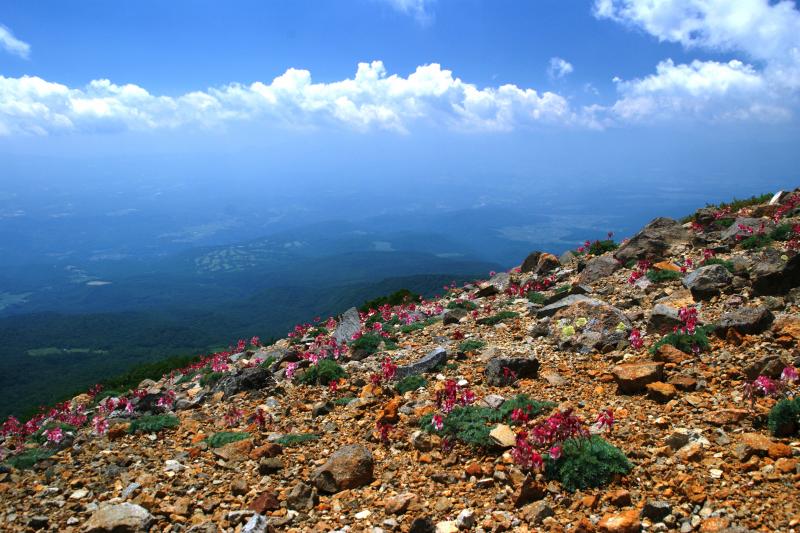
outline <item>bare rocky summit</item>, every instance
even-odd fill
[[[594,242],[561,257],[534,251],[520,268],[450,290],[438,299],[359,313],[353,308],[339,318],[303,326],[271,347],[243,341],[235,352],[217,354],[119,397],[94,390],[42,415],[34,432],[6,421],[0,446],[0,531],[169,531],[178,532],[349,531],[452,532],[461,531],[700,532],[796,531],[800,526],[800,423],[784,416],[775,426],[775,405],[799,391],[791,369],[800,366],[800,191],[776,195],[772,201],[731,209],[702,208],[691,221],[657,218],[627,242]],[[568,440],[544,434],[557,425],[575,427]],[[592,449],[598,464],[569,463]],[[597,473],[617,460],[618,470]],[[557,444],[539,450],[538,441]]]

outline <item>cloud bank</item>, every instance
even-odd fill
[[[550,59],[548,69],[548,76],[553,79],[559,79],[564,77],[573,72],[574,69],[572,64],[559,57],[554,57]]]

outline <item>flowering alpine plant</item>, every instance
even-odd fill
[[[683,262],[683,263],[680,268],[681,273],[687,273],[694,265],[693,261],[690,257],[686,257]]]
[[[675,332],[679,332],[684,334],[693,335],[696,329],[698,321],[697,309],[694,307],[682,307],[679,311],[678,315],[679,319],[683,324],[679,328],[677,325],[674,329]]]
[[[268,414],[261,408],[257,408],[255,412],[252,417],[252,419],[261,430],[265,429],[269,419],[269,422],[272,422],[272,416]]]
[[[638,329],[632,329],[629,338],[630,345],[635,349],[640,349],[643,347],[644,343],[641,333]]]
[[[800,205],[800,193],[793,193],[783,201],[781,206],[778,208],[773,216],[774,221],[777,223],[780,219]]]
[[[299,363],[295,362],[292,362],[288,363],[285,371],[285,375],[288,380],[292,380],[295,374],[298,367]]]
[[[784,368],[781,375],[781,380],[788,383],[794,383],[800,380],[800,376],[798,374],[798,369],[791,365]]]
[[[328,385],[329,391],[333,394],[334,394],[338,391],[339,385],[339,381],[337,380],[331,380]]]
[[[800,381],[800,377],[796,368],[790,365],[783,369],[780,379],[776,380],[764,375],[761,375],[751,382],[746,382],[743,387],[745,399],[750,401],[751,409],[755,404],[755,400],[757,395],[774,398],[785,398],[796,395],[793,389],[794,385]]]
[[[56,427],[44,430],[42,434],[47,440],[48,444],[59,444],[63,440],[64,436],[63,431],[61,427]]]
[[[107,432],[109,428],[109,424],[108,420],[100,415],[95,415],[92,419],[91,423],[93,431],[96,435],[103,435]]]
[[[239,352],[244,352],[246,348],[247,344],[247,342],[243,339],[239,339],[241,340],[238,340],[236,351]]]
[[[436,431],[440,431],[442,430],[444,425],[444,421],[442,415],[437,413],[438,414],[434,414],[431,420],[431,424]]]
[[[157,400],[156,405],[166,410],[171,410],[173,406],[175,400],[176,394],[173,390],[169,390]]]
[[[250,345],[255,346],[253,347],[258,347],[262,344],[260,342],[260,338],[257,336],[253,336],[250,340]]]
[[[703,257],[703,263],[707,262],[708,261],[713,258],[716,254],[716,252],[712,249],[707,248],[702,251]]]
[[[244,411],[239,409],[234,406],[230,406],[226,413],[223,415],[223,419],[227,427],[235,427],[239,424],[243,417]]]
[[[610,409],[604,409],[599,412],[596,421],[597,427],[600,429],[606,429],[609,433],[612,431],[615,420],[613,411]]]
[[[502,367],[502,374],[504,383],[509,384],[514,384],[517,380],[517,373],[508,367]]]
[[[628,280],[628,284],[633,284],[645,275],[652,265],[650,261],[644,260],[638,260],[636,269],[632,272]]]
[[[378,432],[381,442],[386,445],[390,443],[390,434],[394,429],[394,425],[380,421],[376,423],[376,428]]]
[[[104,387],[100,384],[96,384],[91,388],[87,391],[87,393],[91,399],[93,399],[102,392],[103,388]]]
[[[384,381],[391,381],[395,377],[398,367],[398,365],[392,362],[391,358],[387,357],[383,361],[381,365],[382,372],[382,376]]]

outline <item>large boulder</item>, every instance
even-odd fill
[[[373,481],[373,474],[374,462],[371,452],[366,447],[359,445],[347,445],[339,449],[331,455],[327,462],[316,471],[313,476],[314,485],[322,492],[333,493],[343,490],[355,488],[368,484]]]
[[[447,351],[442,347],[437,347],[425,356],[413,363],[398,367],[395,376],[399,380],[407,376],[427,372],[447,361]]]
[[[122,503],[118,504],[101,504],[84,526],[85,533],[133,533],[148,532],[154,521],[154,517],[143,507],[130,503]]]
[[[671,245],[680,242],[687,242],[689,238],[688,232],[676,221],[669,218],[661,217],[655,219],[649,223],[639,232],[626,242],[621,245],[614,254],[614,257],[624,264],[631,260],[645,259],[650,260],[659,260],[666,257]]]
[[[786,260],[782,256],[784,255],[779,251],[771,248],[765,250],[755,260],[750,275],[754,295],[778,295],[787,293],[790,289],[800,286],[800,253]]]
[[[521,273],[529,273],[535,270],[538,263],[540,257],[542,256],[543,252],[539,251],[534,251],[529,254],[525,259],[520,268]]]
[[[567,296],[536,310],[536,316],[539,318],[549,317],[555,315],[560,310],[580,302],[586,302],[591,304],[598,303],[604,303],[599,300],[580,294],[576,294]]]
[[[733,277],[723,265],[715,264],[698,268],[683,278],[683,285],[690,290],[693,296],[697,298],[707,298],[718,294],[730,286]]]
[[[673,331],[676,326],[680,326],[682,322],[679,317],[679,310],[671,306],[664,304],[656,304],[651,311],[648,320],[648,332],[663,334]]]
[[[272,373],[269,369],[259,366],[245,368],[225,375],[216,382],[213,387],[212,391],[224,391],[225,397],[229,397],[242,391],[259,390],[266,388],[273,388],[276,383]]]
[[[356,333],[360,331],[361,326],[359,312],[355,307],[351,307],[341,316],[338,324],[332,335],[335,340],[340,344],[349,342]]]
[[[604,352],[608,349],[615,348],[627,339],[629,332],[632,328],[632,324],[626,315],[619,309],[603,301],[588,298],[580,299],[571,305],[561,307],[555,314],[550,323],[550,335],[558,343],[561,349],[576,350],[582,353],[586,353],[596,350]],[[571,296],[553,305],[569,300]]]
[[[580,284],[591,284],[599,280],[609,276],[621,268],[620,262],[610,255],[604,255],[590,259],[581,273],[579,281]]]
[[[764,230],[768,231],[774,227],[774,224],[771,220],[762,218],[753,218],[739,217],[741,218],[736,218],[732,225],[722,232],[720,236],[721,240],[730,244],[734,244],[737,242],[736,235],[747,235],[746,230],[742,230],[741,227],[747,227],[755,233],[762,229],[762,224]]]

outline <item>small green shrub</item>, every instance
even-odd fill
[[[181,375],[181,376],[176,383],[178,385],[190,382],[198,373],[198,371],[194,370],[193,370],[186,373]]]
[[[324,385],[328,385],[330,382],[338,380],[346,376],[344,369],[334,361],[330,359],[322,359],[317,364],[308,368],[303,375],[298,378],[298,382],[309,385],[315,384]]]
[[[221,372],[205,372],[198,383],[203,387],[208,386],[213,386],[218,380],[222,378],[224,374]]]
[[[360,352],[369,355],[376,353],[379,349],[381,343],[384,339],[380,335],[373,333],[366,333],[351,343],[350,347],[353,352]]]
[[[783,399],[776,403],[770,411],[768,417],[768,426],[772,435],[778,437],[788,437],[794,435],[800,428],[800,397],[797,397],[792,400],[787,399]]]
[[[458,350],[459,353],[464,353],[477,352],[486,346],[486,342],[476,339],[470,339],[464,341],[459,345]]]
[[[612,240],[609,239],[605,240],[597,240],[591,243],[587,251],[590,255],[601,255],[606,252],[616,250],[619,246]]]
[[[180,423],[176,416],[168,414],[161,414],[159,415],[147,415],[133,420],[130,425],[129,429],[129,433],[156,433],[166,429],[176,428]]]
[[[703,262],[703,266],[718,264],[724,266],[729,272],[733,273],[734,269],[734,263],[729,260],[725,260],[718,258],[711,258]]]
[[[516,409],[521,409],[528,413],[529,417],[532,419],[545,411],[553,408],[556,404],[552,402],[533,400],[528,395],[520,394],[503,402],[492,417],[491,420],[497,422],[505,421],[511,424],[511,414]]]
[[[430,318],[423,321],[418,321],[410,324],[404,325],[399,329],[403,333],[409,333],[422,330],[428,326],[436,322],[438,320],[435,318]]]
[[[559,480],[564,488],[572,492],[576,490],[603,486],[612,481],[615,475],[625,475],[631,470],[632,466],[622,451],[598,436],[593,436],[587,439],[572,439],[565,441],[562,447],[562,455],[557,461],[547,460],[545,471],[547,478]]]
[[[95,396],[94,401],[95,406],[100,403],[104,400],[110,397],[114,398],[115,397],[117,398],[125,396],[127,393],[127,391],[118,390],[114,389],[105,390]]]
[[[527,293],[527,299],[531,302],[535,304],[544,305],[546,298],[541,292],[532,290]]]
[[[489,435],[491,427],[487,425],[490,421],[492,409],[474,406],[457,406],[444,418],[442,430],[437,432],[431,422],[434,414],[427,414],[420,419],[420,426],[423,430],[433,433],[437,433],[449,436],[469,445],[485,448],[491,447],[493,443]]]
[[[427,385],[427,380],[420,375],[416,374],[412,374],[403,378],[396,384],[395,388],[401,395],[407,393],[405,392],[416,390]]]
[[[563,284],[555,289],[556,294],[561,294],[567,292],[568,292],[572,289],[572,285],[570,284]]]
[[[260,363],[260,367],[268,369],[275,363],[276,359],[275,356],[268,356],[265,360]]]
[[[625,264],[625,268],[630,269],[632,269],[636,267],[638,262],[636,259],[629,259]]]
[[[721,218],[714,220],[711,224],[717,229],[726,229],[733,225],[736,219],[730,218]]]
[[[341,397],[343,398],[338,398],[334,400],[333,401],[334,404],[338,406],[345,406],[347,405],[356,399],[355,397]]]
[[[478,306],[474,302],[467,300],[457,300],[451,302],[447,304],[447,309],[463,309],[469,311],[475,310]]]
[[[301,444],[319,439],[319,436],[315,434],[288,434],[281,437],[275,441],[278,444],[285,447],[289,447],[296,446]]]
[[[739,244],[745,249],[757,249],[766,246],[772,242],[772,238],[768,235],[764,234],[754,234],[742,240]]]
[[[670,333],[665,336],[654,344],[650,349],[651,354],[655,354],[662,345],[669,344],[682,351],[688,354],[693,352],[693,348],[696,347],[701,351],[705,351],[710,347],[708,336],[714,329],[712,325],[706,326],[696,326],[694,334],[689,334],[677,332]]]
[[[789,223],[783,223],[774,228],[770,233],[770,238],[777,241],[786,241],[790,239],[792,235],[793,231],[793,225]]]
[[[217,448],[235,442],[247,439],[251,437],[250,433],[246,432],[230,432],[224,431],[215,433],[204,440],[210,448]]]
[[[19,454],[6,458],[6,464],[19,470],[30,469],[38,462],[51,456],[55,453],[55,449],[50,449],[42,447],[28,449]]]
[[[707,207],[714,207],[721,210],[729,207],[731,211],[735,212],[743,208],[764,203],[769,201],[773,195],[772,193],[766,193],[764,194],[744,199],[739,199],[735,198],[730,202],[724,202],[717,205],[711,204],[707,204]]]
[[[646,275],[649,280],[655,283],[680,279],[682,275],[680,272],[668,270],[661,270],[649,269]]]
[[[520,315],[516,312],[508,311],[502,311],[492,316],[483,318],[476,321],[479,324],[492,326],[504,321],[505,320],[518,317]]]

